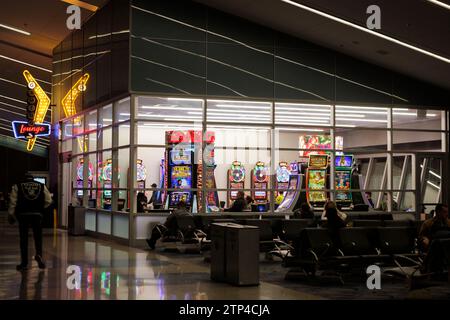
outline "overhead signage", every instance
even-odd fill
[[[45,123],[43,124],[35,123],[30,126],[29,122],[21,121],[13,121],[12,124],[15,138],[33,139],[37,137],[44,136],[49,136],[51,132],[51,125]]]

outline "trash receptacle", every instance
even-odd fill
[[[68,231],[69,235],[84,235],[85,233],[85,208],[81,207],[69,206],[68,209]]]
[[[231,223],[212,223],[211,238],[212,243],[211,254],[211,279],[217,281],[222,281],[241,286],[259,285],[259,228],[254,226],[242,225]]]

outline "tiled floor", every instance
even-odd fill
[[[14,269],[19,260],[18,235],[17,228],[6,225],[4,214],[0,218],[0,299],[222,299],[226,300],[241,299],[303,299],[392,299],[415,298],[450,298],[450,289],[435,287],[409,292],[404,281],[384,281],[382,290],[374,292],[367,289],[365,285],[365,279],[349,279],[344,286],[333,285],[321,286],[283,280],[287,269],[282,268],[280,262],[261,259],[260,270],[261,282],[259,286],[238,288],[227,284],[211,282],[209,272],[209,266],[200,254],[184,254],[155,252],[136,249],[86,237],[69,237],[65,231],[58,231],[55,235],[50,229],[44,233],[44,253],[48,268],[41,272],[34,263],[28,272],[20,273]],[[70,290],[67,286],[68,275],[66,271],[71,264],[81,267],[82,288]],[[29,243],[32,249],[32,237]]]

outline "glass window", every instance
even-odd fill
[[[378,130],[362,128],[336,128],[335,131],[336,137],[340,137],[342,144],[342,148],[345,153],[359,153],[368,152],[387,151],[387,146],[388,138],[387,131],[383,130]]]
[[[112,200],[112,177],[113,173],[112,160],[112,155],[111,151],[106,151],[98,153],[98,163],[97,167],[98,183],[99,188],[97,196],[97,207],[101,209],[111,210]]]
[[[102,130],[102,148],[105,149],[112,148],[112,127],[105,129]]]
[[[284,103],[275,103],[275,125],[280,125],[312,126],[318,127],[323,126],[331,126],[331,105],[306,104]]]
[[[71,120],[67,121],[62,122],[61,130],[62,140],[63,140],[74,137],[73,136],[73,121]]]
[[[118,125],[119,126],[115,129],[118,130],[118,146],[126,146],[130,144],[130,124],[129,122],[125,122],[125,123]]]
[[[336,126],[353,128],[356,127],[377,127],[388,128],[388,108],[375,107],[363,106],[352,106],[336,105],[335,112],[335,120]]]
[[[171,98],[163,98],[147,97],[139,96],[137,100],[136,118],[144,120],[152,120],[172,122],[182,121],[199,122],[201,126],[203,115],[203,99]]]
[[[393,127],[396,128],[406,129],[425,130],[445,130],[445,128],[442,128],[442,111],[436,110],[417,109],[399,108],[393,108]]]
[[[202,124],[200,123],[193,124],[161,123],[140,121],[137,124],[137,144],[142,145],[165,146],[166,132],[173,131],[182,131],[191,130],[202,131]]]
[[[112,106],[110,103],[109,105],[102,107],[104,108],[99,109],[99,127],[103,127],[111,125],[113,123],[112,114]]]
[[[126,121],[130,119],[130,99],[129,97],[118,101],[118,102],[115,109],[115,119],[116,123],[119,122]]]
[[[89,152],[93,152],[97,151],[97,143],[99,135],[99,132],[94,132],[88,135],[88,140],[89,149],[88,147]]]
[[[97,110],[96,110],[89,112],[86,116],[86,130],[89,131],[97,129]]]
[[[130,170],[129,165],[130,150],[129,148],[125,148],[123,149],[119,149],[118,152],[118,170],[119,174],[118,178],[119,178],[118,188],[122,188],[126,189],[128,186],[128,179]]]
[[[272,104],[267,102],[238,101],[228,100],[207,100],[207,121],[210,123],[229,123],[258,124],[272,124]]]
[[[428,152],[433,151],[438,152],[442,150],[442,136],[440,132],[414,131],[405,131],[393,131],[393,150],[398,151],[426,151]]]

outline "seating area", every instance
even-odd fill
[[[368,265],[377,265],[391,275],[397,275],[405,277],[411,276],[411,269],[415,274],[423,263],[423,255],[417,246],[417,239],[421,222],[412,220],[358,219],[352,220],[349,227],[341,229],[336,233],[331,233],[328,229],[321,227],[322,221],[315,219],[284,219],[280,217],[271,217],[271,219],[261,219],[257,216],[239,215],[199,215],[197,216],[185,216],[177,218],[178,232],[162,239],[162,247],[166,246],[167,242],[176,242],[176,246],[179,252],[187,252],[187,248],[196,248],[196,252],[204,254],[205,261],[209,261],[209,255],[211,248],[211,239],[210,232],[212,223],[228,222],[259,227],[260,253],[265,253],[266,259],[273,260],[276,256],[281,262],[282,266],[287,269],[286,280],[296,280],[307,278],[317,278],[322,274],[331,272],[341,279],[342,274],[364,274]]]

